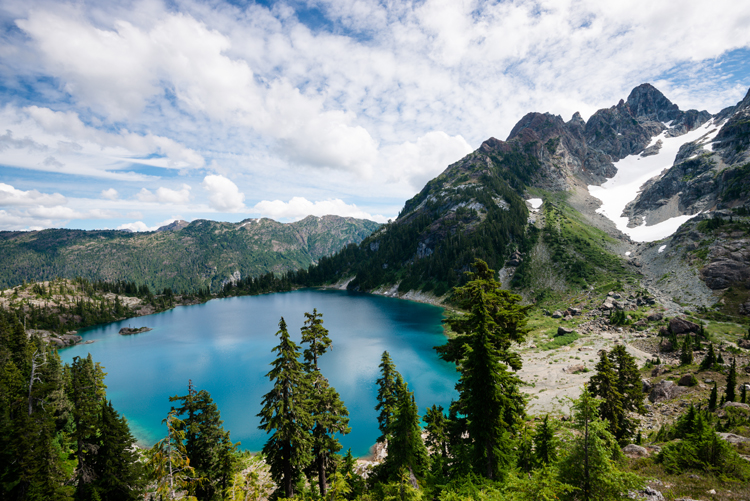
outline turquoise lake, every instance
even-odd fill
[[[151,445],[167,433],[161,422],[170,410],[169,396],[186,394],[189,378],[197,388],[209,391],[220,410],[224,424],[234,442],[241,441],[241,449],[259,451],[268,435],[258,428],[262,395],[272,387],[266,375],[275,356],[270,350],[278,344],[277,332],[280,317],[285,317],[291,337],[298,343],[305,313],[318,308],[334,345],[319,362],[323,374],[337,390],[349,411],[352,432],[340,438],[344,451],[350,447],[355,456],[365,456],[379,435],[375,410],[380,357],[387,350],[414,394],[421,415],[428,406],[438,404],[446,408],[457,395],[454,386],[458,378],[455,366],[438,359],[433,347],[445,343],[441,322],[443,309],[429,305],[372,295],[339,291],[305,289],[292,292],[213,300],[201,305],[178,307],[168,311],[80,331],[85,340],[95,340],[93,344],[80,345],[59,351],[63,361],[70,363],[75,356],[84,357],[90,352],[94,360],[104,366],[108,396],[117,410],[127,417],[134,435],[143,445]],[[152,331],[130,336],[119,336],[120,327],[152,327]]]

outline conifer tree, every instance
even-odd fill
[[[398,477],[399,473],[405,470],[418,479],[424,478],[428,464],[428,454],[421,436],[420,418],[418,412],[413,393],[409,391],[406,383],[399,374],[396,380],[398,400],[388,444],[387,456],[383,464],[383,471],[385,479],[394,480]]]
[[[713,345],[711,342],[709,345],[708,351],[706,355],[702,361],[700,365],[700,370],[708,370],[712,368],[717,362],[717,360]]]
[[[617,373],[617,388],[622,398],[622,402],[623,412],[620,416],[619,428],[620,432],[617,440],[622,440],[631,436],[635,431],[637,423],[627,417],[627,412],[632,412],[640,414],[644,414],[646,411],[643,401],[643,388],[639,370],[637,364],[636,359],[628,353],[624,345],[617,345],[612,349],[608,355]]]
[[[318,370],[318,358],[321,356],[330,348],[332,341],[328,335],[328,330],[323,327],[322,313],[318,313],[315,308],[312,314],[306,312],[304,325],[301,329],[302,337],[301,342],[308,345],[304,352],[304,359],[306,364],[314,370]]]
[[[717,387],[717,383],[714,383],[714,385],[711,391],[709,399],[708,408],[711,411],[715,410],[717,406],[718,392]]]
[[[75,430],[73,434],[76,444],[75,456],[78,461],[76,472],[77,485],[76,490],[76,499],[85,499],[89,496],[87,485],[96,479],[96,474],[93,468],[93,459],[97,446],[96,442],[97,426],[100,421],[101,404],[105,397],[104,374],[99,363],[94,363],[90,353],[86,358],[74,357],[70,370],[68,393],[73,406],[72,414]]]
[[[747,400],[747,385],[742,383],[740,393],[741,397],[740,402],[743,403],[748,403]]]
[[[573,402],[573,427],[579,432],[567,454],[560,462],[560,476],[562,481],[578,488],[575,499],[603,501],[621,498],[621,493],[638,488],[643,482],[637,475],[620,471],[615,461],[621,457],[622,453],[614,437],[607,429],[607,424],[597,415],[600,404],[585,387],[580,398]]]
[[[376,411],[379,411],[378,418],[378,424],[382,435],[376,440],[380,443],[385,442],[389,435],[398,400],[398,390],[396,380],[400,376],[396,370],[388,352],[384,351],[381,358],[381,363],[379,366],[381,373],[381,377],[377,379],[376,383],[378,387]]]
[[[438,405],[434,405],[427,409],[424,418],[426,425],[426,445],[433,451],[432,455],[440,457],[444,459],[448,457],[449,432],[448,428],[449,424],[448,420],[443,411],[443,407]]]
[[[277,358],[271,363],[272,368],[266,376],[273,382],[273,388],[263,398],[261,411],[258,415],[261,419],[260,429],[272,434],[263,448],[273,479],[279,487],[279,493],[288,498],[294,495],[295,482],[304,468],[310,461],[310,437],[309,433],[312,423],[309,406],[309,384],[299,359],[299,347],[290,339],[286,323],[282,317],[276,335],[280,337],[279,345],[272,350],[277,353]]]
[[[436,349],[442,359],[458,364],[461,375],[456,387],[459,393],[459,400],[453,404],[456,412],[466,417],[465,423],[471,446],[473,467],[477,473],[490,479],[498,479],[502,471],[507,468],[513,455],[510,436],[518,430],[524,411],[525,403],[518,389],[520,380],[509,369],[516,371],[522,367],[520,357],[510,350],[512,343],[522,341],[527,331],[526,317],[530,307],[520,305],[521,297],[501,289],[495,278],[495,272],[489,268],[485,262],[477,259],[474,264],[476,272],[468,274],[469,280],[465,286],[455,288],[453,297],[467,313],[461,316],[454,316],[445,320],[457,336]]]
[[[736,397],[737,374],[736,367],[736,358],[733,359],[727,379],[725,394],[725,402],[734,402]]]
[[[112,501],[133,501],[141,499],[145,484],[144,472],[138,455],[133,449],[135,442],[125,418],[120,416],[110,402],[102,401],[98,427],[99,431],[96,440],[97,449],[96,454],[92,459],[92,465],[96,478],[91,485],[92,499],[100,498]]]
[[[174,500],[179,492],[188,492],[189,496],[182,498],[188,501],[198,501],[192,494],[202,479],[196,475],[185,450],[184,442],[185,438],[184,423],[176,417],[176,410],[171,410],[163,422],[167,427],[167,436],[156,443],[146,454],[147,458],[146,467],[150,474],[151,479],[155,482],[155,492],[161,499]]]
[[[330,386],[328,381],[321,373],[318,366],[318,360],[330,347],[332,343],[327,330],[323,326],[322,314],[315,309],[312,314],[305,313],[306,320],[301,330],[302,334],[302,343],[307,345],[304,351],[305,368],[311,389],[310,400],[310,411],[313,424],[311,436],[311,449],[313,457],[313,464],[311,465],[318,477],[318,485],[321,495],[325,497],[327,489],[327,472],[330,468],[332,459],[337,452],[341,450],[341,446],[335,434],[349,434],[348,417],[349,413],[336,390]]]
[[[524,426],[518,436],[516,450],[516,465],[523,473],[530,473],[535,465],[533,445],[533,437],[528,426]]]
[[[237,447],[229,441],[229,432],[224,430],[218,407],[206,390],[196,391],[190,379],[188,386],[188,394],[184,396],[176,396],[170,397],[170,402],[180,402],[181,406],[176,409],[176,416],[186,416],[182,421],[185,428],[185,451],[197,475],[204,479],[196,488],[195,495],[200,500],[209,500],[225,490],[231,474],[224,461],[232,450]]]
[[[691,335],[687,334],[684,338],[683,343],[681,348],[680,359],[681,365],[688,365],[693,363],[693,351],[691,339]]]
[[[549,465],[553,463],[557,460],[557,451],[558,445],[555,436],[555,429],[553,424],[549,423],[549,415],[547,414],[542,422],[537,428],[534,437],[534,451],[537,464],[542,465]]]
[[[622,394],[618,390],[618,386],[617,375],[606,351],[602,351],[600,355],[600,360],[596,366],[596,374],[591,377],[589,384],[589,390],[592,396],[600,397],[599,410],[599,416],[608,422],[608,428],[611,434],[616,437],[620,435],[622,418],[624,414]]]

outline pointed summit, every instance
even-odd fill
[[[634,116],[638,119],[643,119],[661,122],[669,122],[680,117],[682,114],[678,106],[665,97],[661,92],[652,85],[648,83],[644,83],[634,88],[628,97],[626,102]]]

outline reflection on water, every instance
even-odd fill
[[[365,455],[379,434],[375,412],[378,366],[382,352],[387,350],[415,395],[421,413],[433,403],[447,407],[456,394],[454,388],[457,376],[454,366],[438,360],[433,347],[444,342],[441,324],[442,310],[437,307],[389,298],[341,291],[302,290],[259,296],[214,300],[205,304],[178,308],[151,316],[135,318],[80,332],[85,340],[94,339],[95,343],[62,350],[61,356],[65,362],[88,353],[105,367],[108,396],[116,408],[126,416],[136,437],[144,444],[152,444],[164,434],[161,423],[170,408],[168,396],[185,394],[189,378],[200,389],[207,389],[218,404],[226,428],[234,441],[241,441],[244,449],[259,450],[268,436],[258,428],[261,397],[271,388],[266,375],[273,357],[271,350],[279,341],[275,335],[280,317],[284,316],[293,339],[299,343],[303,314],[317,307],[333,341],[332,350],[324,355],[319,364],[323,373],[340,393],[350,413],[352,432],[341,440],[345,450],[350,447],[355,455]],[[119,328],[130,325],[134,327],[149,326],[153,331],[131,336],[119,336]]]

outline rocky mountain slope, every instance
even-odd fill
[[[177,221],[154,232],[140,233],[107,230],[95,231],[56,229],[28,232],[0,232],[0,287],[14,286],[23,282],[51,280],[57,277],[73,278],[78,276],[93,280],[126,280],[148,285],[159,292],[167,286],[175,290],[193,291],[207,287],[217,291],[225,281],[274,272],[285,272],[305,267],[351,243],[357,243],[378,228],[379,224],[370,221],[334,216],[310,217],[287,225],[268,219],[248,219],[236,224],[203,220],[190,222]]]
[[[682,110],[650,84],[641,84],[615,106],[597,111],[586,121],[577,113],[568,121],[548,113],[529,113],[518,122],[505,141],[492,138],[428,183],[420,193],[407,202],[396,221],[310,270],[302,279],[303,283],[339,282],[364,290],[395,291],[402,295],[411,290],[439,296],[461,281],[461,273],[476,256],[500,270],[505,282],[535,299],[550,291],[560,293],[599,286],[617,279],[648,291],[674,310],[713,306],[730,287],[741,297],[747,292],[747,250],[750,173],[750,92],[741,102],[714,115],[706,111]],[[750,309],[739,296],[724,313],[736,315]],[[537,210],[523,201],[534,198],[545,204]],[[623,198],[621,205],[613,214],[610,198]]]

